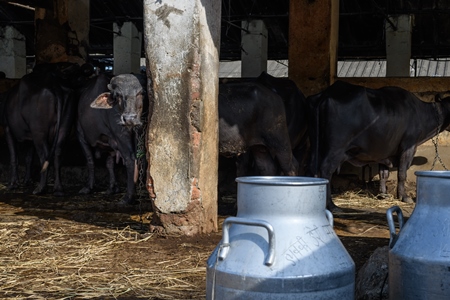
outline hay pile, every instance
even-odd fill
[[[109,226],[103,219],[108,214],[92,211],[93,205],[82,210],[81,199],[71,199],[66,203],[62,204],[58,202],[45,206],[42,198],[31,203],[27,202],[30,196],[18,200],[14,198],[0,203],[0,298],[21,299],[204,299],[206,282],[206,261],[221,238],[221,232],[197,237],[167,236],[159,236],[137,230],[122,224],[127,224],[123,216],[130,219],[129,213],[122,213],[122,217],[117,219],[115,225],[121,223],[122,227]],[[361,213],[342,215],[336,215],[335,229],[344,236],[360,236],[374,232],[373,228],[387,230],[384,218],[376,223],[372,219],[365,227],[356,222],[361,218],[366,218],[366,212],[370,210],[382,210],[396,204],[400,205],[406,214],[413,210],[413,205],[406,205],[393,199],[381,200],[363,191],[352,191],[333,196],[337,205],[361,211]],[[354,249],[357,254],[364,251]],[[226,217],[220,217],[219,223]]]
[[[360,209],[379,210],[384,210],[389,208],[393,206],[398,206],[403,210],[404,214],[409,216],[413,210],[415,204],[409,204],[395,199],[393,195],[389,195],[389,197],[382,197],[379,195],[375,195],[366,190],[360,189],[354,189],[339,194],[333,195],[333,199],[334,203],[340,207],[345,208]]]
[[[198,299],[205,298],[205,263],[214,245],[203,247],[185,242],[176,236],[165,239],[174,241],[166,246],[154,246],[154,241],[163,238],[148,234],[140,234],[128,228],[120,230],[108,229],[66,220],[47,220],[20,217],[10,222],[6,221],[2,218],[0,230],[0,298],[29,299],[134,299],[138,298],[153,299]]]

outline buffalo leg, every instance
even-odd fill
[[[331,183],[332,173],[329,173],[329,172],[325,174],[321,177],[328,179],[327,190],[326,208],[331,211],[334,212],[339,210],[339,207],[333,202],[332,198],[331,187]]]
[[[290,149],[289,149],[283,153],[279,153],[277,156],[277,159],[284,174],[284,175],[289,176],[296,176],[298,175],[299,165],[297,161],[293,155]]]
[[[33,192],[33,194],[37,195],[45,193],[47,188],[47,186],[48,166],[44,166],[45,163],[49,156],[49,149],[48,145],[44,142],[41,141],[45,141],[48,139],[45,137],[39,136],[35,136],[34,139],[34,143],[40,162],[41,169],[40,174],[40,180],[38,185]]]
[[[256,146],[252,148],[252,153],[257,171],[258,174],[264,176],[274,176],[278,175],[277,173],[277,169],[272,157],[265,146]]]
[[[87,194],[91,193],[94,187],[95,176],[94,161],[93,155],[90,147],[87,143],[82,135],[80,135],[80,130],[78,127],[78,137],[80,144],[81,148],[86,159],[86,163],[88,172],[88,177],[87,181],[85,185],[79,192],[79,194]]]
[[[134,178],[135,169],[136,165],[135,164],[135,160],[128,157],[124,158],[127,174],[127,189],[126,193],[121,201],[122,204],[134,204],[136,195],[135,185]]]
[[[336,154],[337,155],[329,156],[331,155],[326,156],[326,157],[321,164],[320,171],[320,176],[323,178],[328,179],[329,183],[327,185],[327,198],[326,205],[327,209],[331,211],[335,211],[335,212],[340,210],[338,206],[335,205],[332,199],[331,192],[331,181],[333,173],[337,170],[340,164],[341,159],[339,159],[340,155]]]
[[[61,171],[61,146],[62,145],[58,144],[55,150],[54,163],[54,174],[55,178],[54,183],[54,190],[53,192],[55,196],[59,197],[64,196],[64,192],[63,187],[61,181],[61,175],[60,177]]]
[[[310,144],[309,139],[307,134],[305,134],[302,138],[300,142],[298,144],[293,150],[293,154],[299,165],[298,174],[299,176],[305,175],[308,173],[308,169],[309,167],[308,162],[310,158],[309,147],[310,149]]]
[[[291,148],[290,143],[283,143],[282,140],[279,140],[279,143],[275,143],[273,149],[276,159],[278,162],[284,175],[289,176],[298,176],[299,164],[293,154]],[[289,139],[286,140],[289,141]]]
[[[15,142],[12,136],[12,134],[8,126],[5,129],[5,134],[9,151],[10,157],[10,172],[11,180],[8,189],[13,190],[11,189],[15,189],[19,187],[18,168],[18,162],[17,158]]]
[[[115,175],[114,164],[115,164],[113,155],[110,155],[107,157],[106,166],[109,173],[109,187],[107,191],[107,194],[115,194],[119,192]]]
[[[32,145],[31,144],[29,148],[28,146],[26,157],[25,159],[26,165],[26,171],[24,179],[24,184],[26,185],[31,183],[32,182],[31,177],[31,172],[32,164],[34,153],[34,146]]]
[[[407,176],[407,171],[409,168],[412,162],[416,149],[414,146],[413,148],[409,149],[402,153],[400,157],[400,159],[398,169],[398,174],[397,197],[402,201],[408,203],[413,203],[413,200],[406,194],[405,187]]]
[[[387,195],[387,186],[386,184],[389,177],[389,168],[386,166],[382,164],[379,164],[379,171],[380,183],[379,192],[382,196]]]
[[[248,152],[240,154],[236,158],[236,175],[237,177],[253,175],[253,173],[249,171],[252,169],[251,166],[252,160],[250,156],[251,156],[249,152]]]

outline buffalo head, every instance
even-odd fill
[[[92,108],[103,109],[115,109],[120,116],[119,119],[119,124],[124,126],[131,127],[142,125],[141,115],[142,115],[144,100],[146,96],[146,79],[143,75],[129,74],[122,74],[112,78],[110,82],[107,86],[110,92],[105,92],[99,95],[90,105]]]

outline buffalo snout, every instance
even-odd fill
[[[121,125],[129,127],[140,126],[142,123],[140,119],[136,113],[132,113],[134,114],[122,114],[120,120],[120,125]]]

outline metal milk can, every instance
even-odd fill
[[[237,177],[238,189],[237,199],[238,209],[237,217],[228,217],[223,224],[222,240],[207,260],[207,298],[212,300],[223,299],[229,300],[236,299],[354,299],[355,273],[355,264],[333,230],[333,216],[326,208],[326,187],[328,180],[319,178],[274,176]]]
[[[391,238],[389,254],[389,300],[406,299],[410,300],[415,299],[446,300],[450,299],[450,171],[417,171],[416,202],[415,208],[407,222],[403,222],[403,215],[401,209],[395,206],[386,211]],[[398,214],[399,231],[397,235],[393,217],[394,212]]]

